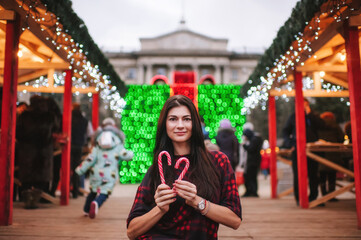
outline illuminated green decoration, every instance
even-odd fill
[[[206,126],[206,130],[209,132],[209,136],[212,142],[215,143],[215,137],[219,128],[219,124],[222,119],[228,119],[232,122],[232,126],[236,128],[236,132],[235,133],[240,142],[241,140],[243,124],[244,124],[246,120],[246,116],[241,114],[243,106],[243,100],[240,96],[241,85],[198,85],[198,104],[199,114],[204,117],[204,122]]]
[[[121,183],[137,183],[141,182],[147,170],[152,164],[152,158],[155,141],[158,120],[160,112],[165,102],[170,95],[170,87],[167,85],[130,85],[125,98],[127,104],[122,114],[122,130],[126,137],[125,148],[134,151],[134,157],[132,161],[128,162],[122,162],[119,173]],[[215,142],[215,138],[219,125],[220,120],[226,118],[230,120],[236,129],[236,136],[241,140],[243,123],[245,123],[245,116],[241,114],[243,106],[243,100],[240,96],[241,86],[229,85],[198,85],[198,106],[199,112],[204,118],[207,130],[212,141]]]
[[[157,124],[160,112],[165,102],[169,97],[170,93],[170,89],[168,85],[129,85],[125,100],[127,104],[122,114],[122,130],[126,137],[125,148],[134,151],[134,157],[132,161],[128,162],[123,161],[120,167],[119,176],[121,183],[137,183],[141,182],[147,170],[152,163],[152,153],[154,148],[155,142]]]

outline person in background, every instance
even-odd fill
[[[19,201],[21,201],[22,200],[21,195],[21,190],[22,192],[21,186],[17,185],[21,183],[17,182],[18,180],[19,182],[19,173],[18,168],[19,170],[18,157],[18,151],[20,150],[18,146],[17,141],[15,141],[15,148],[14,167],[14,181],[13,196],[13,200],[16,201],[18,197]],[[16,113],[16,121],[18,121],[20,115],[29,107],[27,103],[25,102],[20,102],[17,104]]]
[[[98,210],[110,195],[116,183],[118,174],[118,166],[123,160],[128,161],[133,158],[133,151],[127,151],[124,147],[124,135],[115,125],[115,121],[111,118],[105,118],[101,128],[94,133],[94,139],[95,145],[90,153],[87,157],[74,171],[79,175],[83,175],[90,169],[90,192],[87,197],[83,208],[85,216],[89,216],[91,218],[95,218],[98,212]]]
[[[292,150],[291,156],[292,162],[292,166],[294,181],[293,180],[294,190],[294,194],[297,206],[299,203],[298,178],[297,154],[296,143],[296,130],[295,113],[292,113],[288,119],[285,126],[282,131],[284,139],[289,139],[289,145]],[[305,120],[306,128],[306,142],[314,142],[319,139],[318,135],[318,131],[324,127],[324,121],[317,115],[313,112],[307,99],[304,99]],[[309,188],[310,188],[309,201],[317,200],[318,192],[318,187],[319,183],[318,174],[318,162],[315,161],[307,157],[307,164]]]
[[[324,128],[319,130],[318,134],[319,138],[328,142],[339,143],[343,143],[344,139],[344,134],[342,130],[336,121],[335,115],[331,112],[324,112],[319,116],[324,120],[325,124]],[[328,167],[320,163],[319,170],[320,184],[321,192],[323,196],[336,190],[336,170]],[[325,152],[321,154],[327,159],[339,165],[343,165],[342,157],[342,153],[336,152]],[[337,198],[333,198],[329,201],[337,201]]]
[[[17,158],[19,166],[19,178],[22,184],[22,197],[25,203],[25,208],[37,208],[37,201],[33,202],[33,198],[39,200],[41,191],[48,192],[49,187],[49,183],[52,179],[53,159],[53,134],[56,128],[56,123],[54,114],[49,111],[47,100],[41,96],[35,95],[30,98],[30,106],[20,115],[17,124],[16,131],[17,147],[22,150],[17,152]]]
[[[247,161],[245,170],[244,175],[246,191],[243,197],[258,197],[258,185],[257,176],[260,169],[261,156],[260,152],[263,144],[263,140],[260,136],[256,135],[253,131],[249,129],[244,129],[243,134],[247,140],[248,143],[243,143],[243,147],[247,152]]]
[[[220,125],[216,138],[216,142],[220,149],[220,151],[226,154],[228,158],[231,163],[232,168],[235,172],[235,169],[239,162],[239,143],[237,138],[235,134],[235,130],[232,126],[231,122],[227,119],[224,119],[220,121]]]
[[[137,191],[133,205],[127,220],[127,235],[131,239],[217,239],[219,223],[235,229],[241,225],[241,206],[233,171],[227,156],[221,152],[216,151],[212,152],[207,151],[204,144],[200,118],[194,105],[188,97],[181,95],[176,95],[169,98],[165,103],[161,111],[157,126],[156,141],[154,152],[153,161]],[[165,183],[161,183],[160,172],[158,165],[158,154],[163,151],[167,151],[171,158],[171,166],[163,164]],[[189,159],[190,165],[182,180],[176,180],[182,170],[173,168],[176,162],[181,156]]]
[[[57,189],[60,177],[61,162],[62,158],[62,153],[61,155],[62,148],[61,144],[58,140],[58,135],[59,137],[62,133],[62,114],[60,108],[56,102],[53,98],[48,97],[46,99],[48,103],[49,111],[53,113],[55,117],[55,123],[56,121],[54,132],[54,137],[55,139],[53,152],[54,150],[53,159],[53,176],[49,190],[50,195],[51,195],[55,197],[56,188]]]
[[[71,166],[72,174],[71,178],[72,190],[72,197],[77,198],[79,194],[80,181],[80,177],[75,171],[75,169],[81,162],[83,147],[86,143],[86,136],[88,125],[88,121],[83,115],[81,111],[79,103],[73,103],[72,116],[71,142]]]

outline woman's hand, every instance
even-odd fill
[[[157,189],[154,196],[155,202],[159,209],[163,212],[168,212],[169,208],[169,205],[175,201],[176,199],[176,195],[175,191],[165,184],[160,184],[157,188]]]
[[[174,184],[173,183],[174,188],[173,188],[178,195],[184,199],[185,199],[186,203],[187,204],[195,208],[197,208],[197,205],[199,201],[197,194],[197,189],[195,185],[187,181],[181,180],[176,180]]]

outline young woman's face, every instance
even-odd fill
[[[168,113],[166,123],[166,128],[167,134],[172,141],[174,142],[181,143],[189,141],[191,137],[192,133],[192,123],[191,114],[187,107],[185,106],[179,106],[171,109]]]

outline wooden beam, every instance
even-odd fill
[[[329,92],[324,90],[320,91],[310,90],[304,90],[303,92],[305,97],[349,97],[349,91],[347,90],[338,91],[334,92],[330,91]],[[294,97],[295,95],[295,90],[287,91],[289,90],[280,90],[280,91],[272,89],[269,93],[271,97],[272,96],[281,96]]]
[[[66,62],[70,61],[67,57],[67,52],[63,49],[62,48],[58,49],[56,47],[49,39],[53,39],[51,35],[46,31],[43,31],[39,24],[29,17],[27,17],[27,13],[23,8],[19,8],[18,3],[15,1],[2,1],[0,5],[6,9],[16,11],[21,17],[22,19],[26,19],[26,22],[29,27],[30,31],[49,48],[62,59]]]
[[[307,195],[307,184],[308,176],[307,159],[305,151],[306,149],[306,127],[305,118],[304,101],[304,97],[302,89],[302,76],[301,72],[294,71],[295,85],[295,92],[296,90],[295,99],[295,111],[296,133],[297,139],[296,143],[297,153],[297,173],[293,173],[298,175],[298,182],[297,186],[293,186],[296,188],[298,185],[299,204],[301,208],[308,208],[309,203]],[[297,191],[297,189],[294,190]]]
[[[45,62],[41,63],[42,62],[29,62],[19,61],[19,69],[65,69],[63,70],[69,69],[70,64],[66,62],[64,63]],[[0,61],[0,67],[1,69],[4,63],[3,61]]]
[[[23,75],[18,78],[18,84],[21,83],[22,83],[41,77],[39,76],[43,76],[47,74],[48,70],[44,69],[46,70],[40,69],[42,70],[39,70],[32,72],[28,74]]]
[[[355,184],[353,183],[351,183],[346,186],[341,188],[326,195],[311,202],[310,201],[309,208],[317,207],[316,206],[322,203],[324,203],[333,198],[345,192],[349,191],[353,188]]]
[[[16,104],[17,94],[16,90],[18,77],[18,58],[17,54],[19,45],[20,31],[20,16],[15,13],[15,19],[7,22],[6,29],[4,57],[4,80],[1,115],[0,162],[0,222],[0,226],[4,226],[11,225],[13,220],[13,192],[14,170],[15,140],[16,116]]]
[[[348,89],[349,87],[348,82],[345,81],[339,78],[333,76],[329,74],[324,74],[326,75],[322,78],[325,80],[336,85],[338,85]]]
[[[276,110],[276,106],[275,99],[273,96],[269,96],[268,101],[268,114],[269,136],[269,142],[271,151],[270,158],[270,166],[271,188],[271,198],[275,199],[276,197],[277,199],[277,167],[276,163],[277,159],[276,153],[277,141]]]
[[[356,27],[361,26],[361,15],[358,15],[354,16],[350,16],[349,21],[349,26],[354,27]]]
[[[15,11],[9,10],[0,10],[0,20],[15,20]]]
[[[296,69],[297,71],[304,72],[313,72],[317,71],[332,72],[342,72],[346,73],[347,72],[347,68],[346,65],[305,65],[303,66],[297,66]]]
[[[314,89],[316,91],[320,91],[322,90],[321,81],[321,77],[319,72],[315,72],[313,73]]]
[[[349,86],[350,94],[349,101],[350,99],[350,113],[352,136],[354,168],[355,177],[356,201],[356,209],[358,221],[358,228],[361,229],[361,130],[361,111],[360,113],[361,105],[361,83],[360,53],[359,38],[359,32],[358,27],[354,26],[349,26],[348,21],[344,21],[344,30],[345,46],[346,50],[347,74]]]
[[[294,192],[294,188],[292,187],[288,189],[287,189],[276,196],[279,198],[283,198],[281,197],[287,196],[292,193]]]
[[[348,175],[349,176],[354,177],[354,173],[349,170],[342,167],[322,157],[311,152],[307,150],[306,153],[307,156],[318,162],[331,168],[344,173]]]
[[[18,85],[17,91],[19,92],[21,91],[45,93],[64,93],[64,86],[52,87],[41,87],[37,88],[32,86]],[[72,87],[72,93],[78,92],[82,94],[92,93],[96,93],[98,92],[95,87],[89,87],[84,89],[82,88],[78,88]]]

